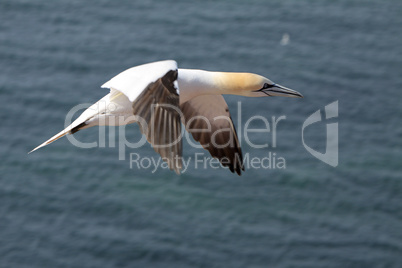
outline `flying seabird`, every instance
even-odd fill
[[[62,131],[34,149],[30,153],[64,136],[89,127],[108,125],[113,126],[130,124],[136,122],[140,125],[141,132],[146,136],[147,140],[168,164],[169,168],[179,174],[182,167],[182,134],[181,123],[183,123],[187,131],[191,133],[194,139],[198,142],[225,166],[240,175],[244,169],[241,148],[229,110],[222,94],[228,94],[252,97],[281,96],[288,97],[304,97],[298,92],[274,83],[269,79],[259,75],[251,73],[213,72],[194,69],[179,69],[176,62],[172,60],[166,60],[137,66],[123,71],[101,86],[110,89],[110,93],[84,111],[74,122]]]

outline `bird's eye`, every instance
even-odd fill
[[[266,89],[271,88],[276,86],[276,84],[271,84],[265,83],[263,87],[263,89]]]
[[[264,83],[263,87],[260,89],[256,91],[260,91],[265,92],[264,90],[270,88],[275,87],[275,84],[272,84]]]

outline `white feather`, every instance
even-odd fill
[[[172,60],[166,60],[142,65],[138,66],[128,69],[117,75],[104,84],[103,83],[102,88],[108,88],[117,90],[121,92],[128,97],[128,99],[132,102],[138,97],[149,84],[154,82],[165,75],[165,74],[171,70],[177,70],[177,65],[176,61]],[[177,84],[175,82],[175,87]]]

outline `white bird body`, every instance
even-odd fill
[[[210,72],[202,70],[184,69],[178,69],[178,79],[177,79],[180,91],[180,104],[184,103],[191,99],[201,95],[211,95],[222,94],[221,88],[217,87],[216,82],[218,76],[216,72]]]
[[[241,149],[234,126],[222,94],[231,94],[254,97],[273,96],[302,97],[298,92],[278,85],[263,76],[249,73],[232,73],[187,69],[178,69],[175,61],[170,60],[146,64],[134,67],[122,72],[101,86],[110,89],[110,93],[88,108],[68,127],[31,151],[32,152],[64,136],[92,126],[113,126],[130,124],[135,122],[140,123],[141,130],[158,153],[169,163],[169,167],[179,173],[182,163],[173,163],[173,158],[181,156],[181,142],[178,138],[181,134],[181,122],[190,124],[186,128],[212,155],[221,161],[225,157],[230,158],[229,168],[239,174],[243,170],[242,163]],[[195,126],[206,129],[205,121],[201,120],[192,120],[198,116],[203,116],[210,123],[209,130],[219,132],[219,136],[212,133],[202,134],[191,132]],[[219,122],[215,119],[222,116],[227,116],[228,120]],[[221,148],[217,141],[228,146]],[[221,134],[225,128],[229,134]]]

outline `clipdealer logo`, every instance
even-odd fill
[[[260,115],[252,116],[242,125],[242,111],[241,102],[238,102],[237,123],[238,136],[240,143],[243,139],[249,147],[258,149],[271,147],[276,149],[277,145],[277,137],[278,123],[286,118],[285,114],[278,117],[272,116],[271,122],[266,118]],[[318,110],[311,114],[303,123],[301,130],[303,146],[311,155],[323,162],[333,167],[338,166],[338,122],[326,123],[326,146],[324,154],[315,150],[306,144],[304,132],[309,126],[326,120],[333,119],[338,117],[338,100],[325,106],[324,110],[325,116],[325,120],[321,115],[321,110]],[[120,125],[117,145],[114,137],[116,133],[115,128],[109,128],[109,137],[107,140],[105,127],[99,129],[98,141],[86,142],[80,142],[73,135],[66,136],[73,145],[82,148],[107,147],[118,147],[119,155],[119,160],[126,160],[126,148],[138,148],[143,146],[147,141],[143,134],[140,140],[133,143],[128,141],[126,137],[126,125]],[[265,157],[251,157],[248,153],[244,154],[244,167],[248,169],[286,169],[286,161],[284,157],[278,155],[273,151],[268,151]],[[153,169],[153,173],[159,168],[168,168],[167,159],[163,159],[158,155],[151,157],[142,156],[138,153],[130,153],[130,168],[145,169]],[[221,167],[220,163],[217,159],[203,153],[195,153],[194,157],[180,158],[183,163],[183,171],[184,173],[192,162],[195,168],[212,169]],[[250,140],[250,133],[266,133],[271,136],[271,144],[268,146],[267,140],[258,142]],[[88,108],[89,104],[81,104],[72,108],[66,117],[65,124],[70,125],[73,117],[79,110]],[[188,144],[195,148],[202,148],[201,144],[195,144],[190,137],[190,135],[182,129],[181,139],[186,138]],[[260,121],[258,129],[250,127],[253,123]],[[220,118],[221,116],[215,120],[232,120],[229,118]],[[141,118],[135,117],[135,121],[142,122]],[[124,122],[128,118],[118,118]]]
[[[322,121],[321,110],[317,110],[307,118],[303,124],[302,129],[302,141],[303,145],[308,152],[315,157],[325,163],[333,167],[337,167],[338,165],[339,138],[338,131],[338,122],[326,124],[326,144],[325,153],[322,153],[313,149],[306,144],[304,138],[304,131],[307,127],[311,125]],[[338,118],[338,100],[325,106],[325,121],[333,118]]]

